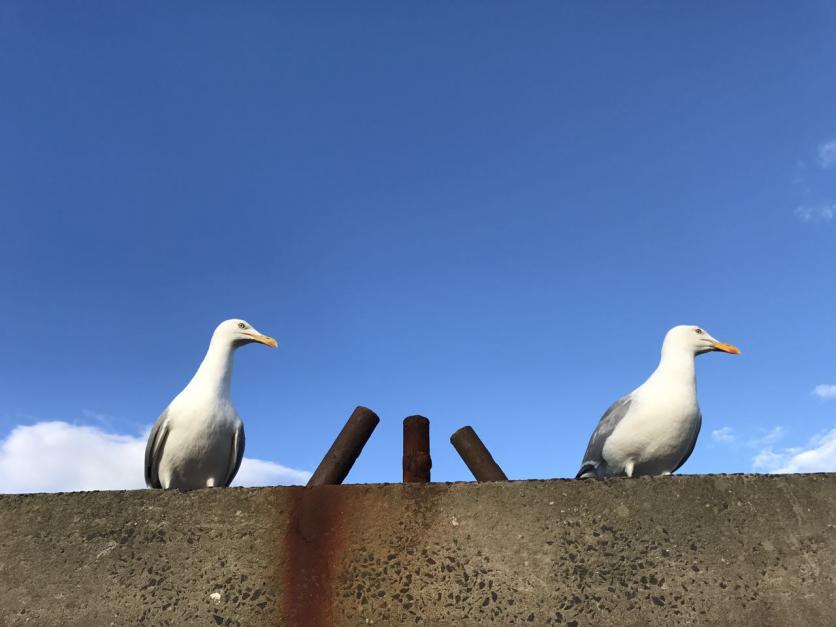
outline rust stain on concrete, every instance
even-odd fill
[[[333,625],[333,584],[344,547],[348,503],[339,486],[320,486],[296,490],[293,499],[291,519],[284,538],[284,559],[281,565],[283,579],[280,623],[284,625],[301,625],[313,627]]]

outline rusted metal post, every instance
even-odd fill
[[[477,481],[507,481],[507,477],[471,426],[466,426],[456,431],[451,437],[450,441],[475,477]]]
[[[405,418],[403,422],[403,483],[426,483],[430,481],[431,468],[430,443],[429,435],[430,421],[425,417],[416,415]]]
[[[372,410],[359,405],[354,411],[322,460],[306,486],[331,485],[340,485],[348,474],[354,463],[379,422],[379,418]]]

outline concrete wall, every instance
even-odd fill
[[[6,625],[347,625],[455,624],[670,625],[836,625],[836,475],[788,476],[691,476],[609,481],[535,481],[486,484],[354,485],[338,487],[204,490],[185,494],[156,491],[112,492],[0,497],[0,622]]]

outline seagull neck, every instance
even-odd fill
[[[229,342],[217,341],[213,338],[205,356],[197,371],[190,382],[189,387],[198,387],[205,390],[217,390],[218,396],[225,397],[229,396],[233,363],[233,347]]]
[[[692,385],[696,386],[695,361],[695,357],[691,352],[680,350],[666,350],[663,348],[660,361],[656,370],[652,375],[654,379],[666,379],[670,378],[677,381],[690,383]]]

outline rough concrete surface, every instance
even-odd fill
[[[354,485],[312,488],[216,489],[187,493],[146,491],[0,496],[0,623],[7,625],[360,625],[478,625],[487,624],[636,625],[836,625],[836,474],[775,476],[688,476],[606,481],[538,481],[468,484]]]

